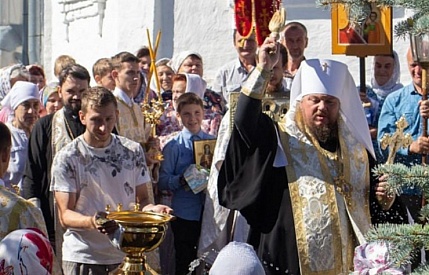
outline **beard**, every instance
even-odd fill
[[[78,102],[73,102],[71,105],[68,101],[67,103],[63,102],[64,105],[63,106],[66,110],[74,116],[78,116],[79,112],[81,108],[81,103],[80,101]]]
[[[338,137],[338,127],[337,123],[331,123],[327,125],[315,126],[314,126],[310,128],[312,133],[320,143],[325,143],[331,140],[336,140]]]

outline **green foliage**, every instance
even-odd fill
[[[396,225],[392,224],[379,224],[376,228],[372,228],[367,235],[368,242],[375,241],[385,241],[392,244],[390,254],[392,261],[398,266],[403,266],[409,263],[416,252],[423,248],[429,251],[429,226],[425,226],[421,224],[417,224],[413,225],[405,224]],[[401,194],[404,188],[419,188],[425,196],[426,200],[429,198],[429,166],[415,165],[410,167],[397,163],[395,164],[385,164],[376,166],[372,171],[376,176],[388,175],[387,180],[389,184],[389,193]],[[420,219],[425,223],[429,223],[429,204],[425,204],[420,213]],[[413,274],[429,274],[429,266],[426,265],[413,272]]]

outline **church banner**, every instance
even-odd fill
[[[266,37],[268,37],[270,33],[268,26],[271,19],[275,11],[279,9],[281,0],[235,0],[234,12],[235,18],[235,22],[236,28],[239,34],[244,37],[249,37],[254,29],[256,33],[256,38],[258,45],[262,44]]]

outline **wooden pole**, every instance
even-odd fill
[[[426,62],[420,65],[422,65],[422,100],[427,100],[427,70],[429,66],[429,63]],[[427,118],[423,118],[422,127],[422,134],[423,138],[428,136],[427,131]],[[422,157],[422,165],[426,165],[427,161],[427,154],[423,154]],[[426,206],[426,201],[425,196],[426,195],[422,194],[422,207]]]
[[[365,62],[365,57],[359,57],[360,76],[360,92],[365,93],[366,93],[366,79]]]

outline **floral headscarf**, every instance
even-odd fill
[[[23,64],[15,64],[10,66],[6,67],[0,69],[0,102],[6,95],[9,91],[10,91],[11,87],[10,79],[17,76],[23,72],[27,74],[28,74],[28,71]],[[15,72],[19,73],[15,75]]]
[[[52,82],[47,85],[40,91],[41,95],[41,101],[44,107],[46,107],[47,102],[50,96],[54,93],[58,93],[59,89],[59,82]]]

